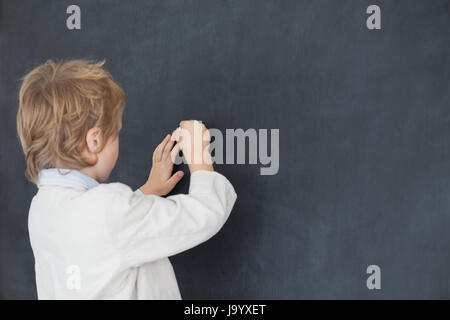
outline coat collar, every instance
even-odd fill
[[[53,168],[48,169],[43,169],[39,171],[38,176],[38,188],[43,185],[49,184],[56,185],[77,186],[82,188],[88,190],[100,184],[96,180],[84,173],[78,170],[71,169]]]

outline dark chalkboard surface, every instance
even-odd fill
[[[260,165],[216,165],[216,169],[228,177],[238,193],[238,199],[229,220],[219,234],[206,243],[171,258],[184,299],[210,298],[292,298],[450,298],[450,2],[441,0],[367,1],[363,0],[273,1],[266,0],[156,1],[77,0],[81,10],[81,30],[67,30],[65,9],[75,1],[25,0],[2,0],[0,9],[0,298],[36,298],[34,262],[27,231],[28,207],[37,188],[24,179],[25,162],[16,133],[19,79],[29,70],[50,58],[80,58],[107,59],[106,68],[118,79],[127,93],[119,160],[109,180],[122,182],[136,188],[144,183],[151,166],[151,155],[156,144],[183,119],[201,119],[209,126],[223,131],[227,128],[280,129],[280,165],[278,175],[260,176]],[[381,7],[381,30],[368,30],[366,9],[371,3]],[[368,290],[366,269],[370,264],[381,267],[381,290]],[[189,178],[185,178],[175,191],[186,192]]]

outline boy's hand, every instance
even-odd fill
[[[181,149],[189,167],[191,173],[200,170],[214,171],[211,156],[209,151],[210,137],[209,132],[204,124],[195,120],[191,120],[187,121],[181,121],[179,127],[173,134],[172,139],[178,142],[177,145]],[[172,157],[176,156],[174,151]],[[179,150],[174,150],[177,154]]]
[[[173,148],[174,142],[169,133],[159,145],[158,145],[153,154],[153,165],[148,180],[140,189],[145,194],[151,194],[161,196],[167,195],[175,186],[180,181],[184,174],[183,171],[179,171],[172,175],[173,163],[171,156],[171,151],[178,151],[178,145]]]

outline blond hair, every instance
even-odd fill
[[[18,133],[26,161],[25,177],[33,183],[37,183],[38,173],[41,169],[60,167],[78,169],[94,165],[96,163],[83,158],[81,153],[86,145],[86,136],[89,129],[97,126],[101,129],[103,140],[100,152],[109,138],[118,134],[125,101],[125,94],[121,87],[103,67],[105,61],[95,62],[83,60],[60,61],[56,62],[49,60],[34,69],[24,77],[19,95],[19,108],[17,116],[17,127]]]

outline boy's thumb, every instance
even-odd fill
[[[170,179],[169,177],[168,183],[171,189],[181,180],[184,175],[184,172],[182,171],[177,171]]]

